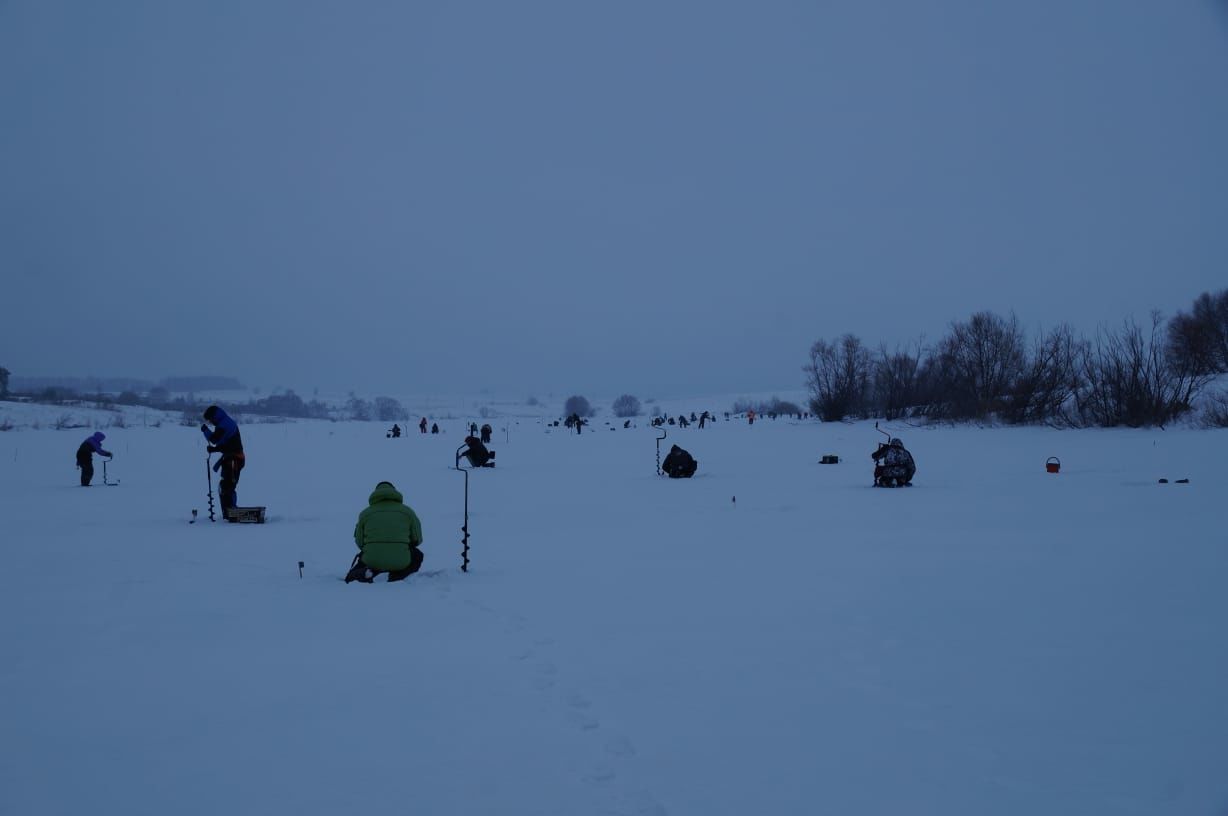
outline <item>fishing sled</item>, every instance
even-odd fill
[[[266,507],[262,506],[244,507],[236,507],[238,506],[223,510],[223,517],[225,521],[237,523],[254,523],[263,524],[266,520]]]

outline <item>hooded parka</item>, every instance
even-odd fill
[[[372,569],[391,572],[406,569],[411,563],[410,547],[420,545],[423,539],[420,522],[414,511],[403,503],[403,495],[390,483],[385,481],[378,484],[369,497],[369,506],[360,513],[354,532],[354,540],[362,555],[362,562]]]

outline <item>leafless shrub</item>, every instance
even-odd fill
[[[1208,398],[1208,403],[1203,415],[1203,423],[1205,427],[1216,428],[1228,427],[1228,392],[1220,392]]]
[[[120,413],[110,419],[107,427],[118,428],[123,429],[128,427],[124,414]]]
[[[1002,406],[1001,415],[1006,421],[1017,424],[1032,423],[1046,423],[1061,426],[1078,424],[1078,417],[1069,410],[1074,397],[1083,383],[1087,342],[1076,337],[1072,328],[1065,324],[1053,329],[1045,336],[1037,339],[1023,369],[1017,377],[1009,399]]]
[[[57,430],[63,430],[78,427],[85,427],[76,423],[72,415],[64,412],[53,421],[52,427]]]
[[[1173,363],[1168,357],[1159,314],[1153,311],[1150,330],[1146,332],[1131,318],[1116,332],[1100,329],[1085,358],[1084,379],[1087,384],[1076,397],[1080,414],[1085,421],[1104,427],[1120,426],[1139,427],[1165,424],[1190,409],[1192,400],[1211,379],[1210,374],[1199,374]]]
[[[12,422],[7,416],[0,420],[0,432],[11,431],[15,426]]]

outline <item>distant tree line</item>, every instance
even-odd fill
[[[244,388],[237,378],[222,376],[179,376],[163,378],[158,385],[168,391],[183,392],[210,391],[238,391]]]
[[[761,416],[786,415],[800,415],[804,413],[803,409],[791,401],[783,400],[776,395],[767,400],[755,400],[743,398],[736,399],[731,407],[732,413],[743,414],[752,411]]]
[[[55,404],[71,404],[92,403],[100,407],[123,406],[141,406],[169,412],[179,412],[185,423],[196,424],[209,401],[199,399],[193,394],[172,396],[166,388],[158,386],[141,393],[131,390],[122,391],[117,395],[102,393],[83,393],[65,386],[49,386],[36,391],[22,392],[15,390],[6,396],[21,397],[42,403]],[[226,403],[227,410],[239,414],[296,418],[333,419],[333,413],[326,404],[317,400],[305,401],[291,390],[248,401]],[[401,418],[407,414],[397,401],[382,397],[377,399],[380,418],[390,412]]]
[[[346,412],[350,419],[362,421],[378,420],[388,422],[405,421],[409,419],[409,413],[398,400],[388,397],[376,397],[374,401],[370,401],[357,397],[352,392],[346,404]]]
[[[1166,322],[1155,312],[1144,326],[1129,318],[1116,328],[1101,328],[1089,339],[1063,324],[1030,340],[1014,315],[1005,317],[985,311],[951,324],[949,331],[932,346],[920,341],[905,347],[869,349],[855,334],[813,343],[805,369],[811,409],[826,422],[852,417],[920,417],[956,421],[996,419],[1011,424],[1048,424],[1058,426],[1140,427],[1165,424],[1192,410],[1198,396],[1218,375],[1228,372],[1228,290],[1198,296],[1189,312],[1181,312]],[[1211,397],[1205,416],[1210,424],[1227,425],[1228,397],[1222,394]]]
[[[244,402],[228,402],[223,406],[228,412],[240,415],[250,415],[274,417],[328,419],[332,418],[332,413],[327,405],[318,400],[305,401],[291,390]],[[120,404],[133,404],[171,411],[181,411],[187,424],[187,418],[198,418],[210,402],[196,398],[193,394],[171,398],[159,399],[152,393],[145,399],[133,394],[122,394],[114,400]],[[166,393],[163,389],[155,389],[155,392]]]
[[[244,389],[240,381],[233,377],[217,376],[181,376],[164,378],[157,382],[144,379],[121,377],[13,377],[12,382],[13,390],[18,393],[30,394],[41,393],[49,389],[58,389],[81,394],[114,393],[124,392],[147,393],[156,389],[185,393],[201,391],[236,391]]]
[[[406,421],[410,414],[398,400],[383,395],[369,401],[352,394],[342,410],[335,410],[317,399],[305,401],[291,389],[245,402],[227,402],[225,408],[234,414],[278,417],[324,419],[346,418],[359,420]],[[50,385],[25,391],[14,390],[11,395],[49,404],[69,404],[92,403],[101,407],[122,406],[141,406],[180,414],[180,421],[185,424],[198,424],[200,415],[211,401],[196,398],[193,391],[172,397],[170,388],[160,385],[141,390],[125,389],[116,394],[100,392],[84,392],[64,385]],[[239,387],[237,381],[230,378],[206,378],[168,378],[164,383],[178,384],[197,383],[215,389],[222,383]],[[9,371],[0,367],[0,396],[10,396],[8,391]]]

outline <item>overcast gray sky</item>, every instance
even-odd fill
[[[1199,292],[1228,287],[1228,33],[1221,0],[906,0],[522,2],[232,2],[0,0],[0,363],[19,375],[231,374],[252,385],[418,393],[479,390],[676,394],[799,388],[809,343],[853,331],[872,345],[936,336],[977,310],[1014,311],[1028,328],[1068,321],[1083,329],[1186,307]]]

